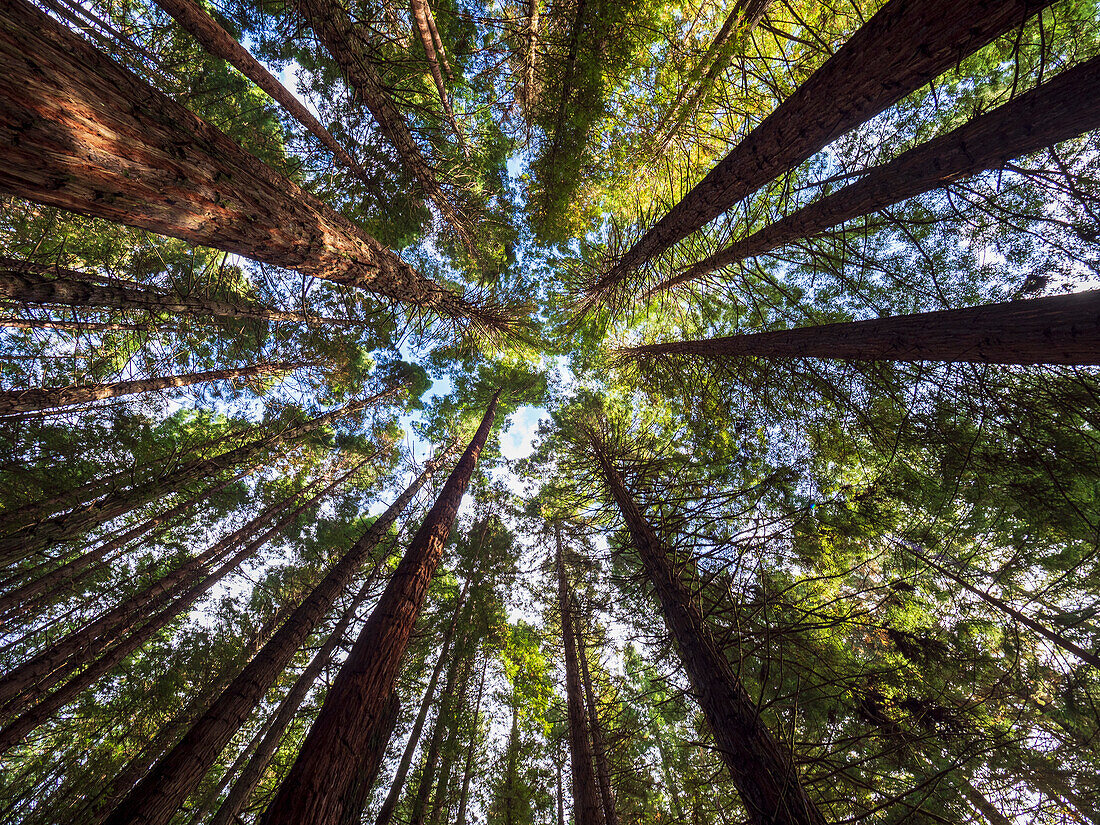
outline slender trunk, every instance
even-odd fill
[[[6,148],[0,159],[0,189],[34,201],[134,226],[360,288],[450,317],[464,319],[473,308],[460,296],[431,281],[342,216],[244,150],[220,132],[24,0],[12,0],[0,7],[0,141]]]
[[[443,637],[439,655],[429,680],[419,709],[389,791],[377,815],[375,825],[389,825],[400,797],[429,710],[435,697],[435,689],[443,669],[465,599],[471,579],[467,578],[462,591],[456,603],[455,611]]]
[[[467,158],[470,154],[463,135],[456,122],[446,89],[440,65],[441,60],[446,66],[446,57],[439,42],[438,33],[435,29],[431,10],[426,0],[410,0],[410,12],[415,23],[430,71],[438,91],[445,116]],[[449,64],[447,70],[450,75]]]
[[[468,660],[459,654],[460,645],[456,645],[448,671],[441,696],[442,700],[433,727],[416,791],[412,798],[409,825],[423,825],[432,786],[434,782],[439,759],[443,744],[443,737],[447,730],[448,718],[454,709],[454,697],[459,681],[463,679],[464,667]]]
[[[565,573],[560,524],[554,524],[557,544],[556,559],[559,604],[565,665],[567,703],[572,774],[574,821],[577,825],[602,825],[599,791],[594,773],[593,756],[586,725],[583,693],[578,664],[571,607],[571,596]]]
[[[455,825],[466,825],[466,814],[469,788],[472,775],[473,760],[478,741],[480,710],[484,689],[488,658],[483,663],[480,676],[477,697],[475,703],[471,726],[470,740],[467,748]],[[513,710],[513,723],[515,726],[515,710]]]
[[[556,762],[557,818],[558,825],[565,825],[564,801],[563,780],[563,770],[564,760],[558,759]]]
[[[671,561],[669,548],[662,542],[626,488],[600,440],[594,436],[592,445],[598,465],[631,535],[646,575],[654,586],[668,627],[676,643],[683,663],[725,763],[752,822],[764,825],[823,825],[825,819],[803,790],[790,754],[763,724],[756,706],[704,624],[702,613],[680,580]]]
[[[356,764],[381,723],[385,703],[394,689],[401,662],[462,499],[493,424],[499,392],[492,399],[477,432],[442,489],[359,636],[332,687],[296,761],[263,816],[264,825],[336,825],[345,807],[345,796],[353,779],[348,768]]]
[[[271,724],[230,791],[211,820],[209,825],[233,825],[241,808],[245,805],[262,778],[282,738],[323,669],[328,665],[337,646],[342,644],[347,630],[373,585],[378,567],[368,577],[324,643],[295,681],[273,716]]]
[[[157,4],[200,43],[205,50],[232,65],[276,101],[296,120],[311,133],[347,168],[368,185],[373,185],[369,173],[358,164],[309,110],[233,37],[195,0],[156,0]]]
[[[272,309],[256,304],[234,302],[205,297],[181,296],[161,292],[148,286],[129,282],[91,283],[86,273],[54,266],[39,265],[32,262],[0,257],[0,297],[25,304],[73,307],[101,307],[123,311],[142,311],[161,314],[185,314],[197,321],[211,316],[234,319],[246,319],[276,322],[304,323],[310,326],[335,325],[353,323],[346,319],[332,318]]]
[[[464,241],[476,260],[476,251],[471,244],[469,231],[454,206],[443,191],[432,167],[419,148],[404,117],[395,104],[378,69],[369,44],[364,42],[362,32],[358,31],[347,9],[337,0],[294,0],[294,6],[338,65],[355,94],[371,113],[381,133],[394,148],[400,160],[457,235]]]
[[[518,697],[513,693],[512,702],[512,719],[508,745],[507,769],[504,795],[504,825],[516,825],[517,801],[519,735],[518,714]],[[561,777],[559,768],[558,779],[558,791],[561,791]]]
[[[957,574],[934,561],[916,545],[910,542],[899,540],[894,542],[936,571],[947,577],[967,591],[975,595],[991,606],[1037,633],[1055,645],[1070,653],[1095,668],[1100,668],[1100,655],[1081,647],[1062,635],[1041,624],[1002,600],[974,586]]]
[[[98,569],[109,554],[186,512],[200,502],[210,498],[253,472],[256,467],[250,467],[148,519],[114,536],[68,562],[35,578],[20,586],[0,595],[0,627],[16,607],[25,615],[37,612],[47,600],[56,600],[65,595],[62,591],[71,590],[90,569]],[[29,573],[33,575],[48,565],[44,564]]]
[[[141,647],[155,634],[188,609],[217,583],[249,557],[335,486],[335,482],[278,520],[276,524],[256,538],[250,541],[211,572],[185,589],[186,583],[177,583],[168,594],[176,599],[163,607],[144,624],[128,632],[106,652],[66,683],[49,694],[0,731],[0,754],[6,751],[100,677]],[[155,609],[166,600],[160,599],[148,608]],[[44,680],[39,679],[39,691]],[[17,698],[25,701],[26,694]]]
[[[0,417],[46,409],[79,405],[107,399],[215,381],[240,379],[297,369],[304,364],[292,362],[276,362],[242,367],[107,383],[100,383],[54,388],[33,388],[9,390],[0,390]]]
[[[742,260],[768,252],[793,241],[812,237],[851,219],[879,211],[907,199],[988,170],[1002,168],[1008,161],[1085,133],[1100,127],[1100,101],[1093,92],[1100,84],[1100,56],[1065,71],[1049,81],[946,134],[912,148],[891,161],[867,170],[859,180],[806,206],[694,264],[654,288],[654,292],[670,289]]]
[[[339,825],[360,825],[365,807],[380,770],[383,758],[400,712],[400,698],[395,689],[386,705],[378,727],[372,735],[349,789]]]
[[[0,540],[0,563],[7,563],[32,556],[47,547],[71,540],[132,510],[182,489],[190,483],[237,467],[246,462],[251,462],[270,449],[313,432],[330,423],[394,395],[403,387],[399,384],[368,398],[355,401],[305,422],[252,441],[215,457],[195,459],[184,463],[159,478],[138,483],[128,489],[111,492],[87,506],[19,529]]]
[[[438,825],[449,798],[458,738],[461,726],[461,717],[465,709],[473,661],[476,651],[467,659],[463,672],[463,680],[453,702],[448,718],[448,735],[442,751],[443,763],[432,797],[431,808],[426,821],[432,825]],[[417,825],[423,825],[423,817]]]
[[[786,171],[794,168],[839,136],[888,108],[1050,4],[1049,0],[977,0],[962,4],[952,0],[889,1],[810,77],[712,169],[690,192],[635,243],[596,285],[597,292],[615,287],[634,269],[727,211],[731,206]]]
[[[1012,825],[1013,821],[998,809],[971,783],[967,777],[963,776],[960,780],[961,790],[968,801],[989,825]]]
[[[637,358],[677,355],[722,359],[751,356],[836,358],[852,360],[939,361],[1020,364],[1100,365],[1100,290],[1079,293],[992,304],[978,307],[948,310],[702,340],[679,341],[640,346],[623,350],[624,355]]]
[[[147,331],[152,327],[148,324],[119,323],[109,322],[63,321],[40,319],[0,318],[0,327],[23,329],[56,329],[66,331],[86,332],[91,331]]]
[[[676,821],[683,823],[687,821],[685,815],[675,773],[671,767],[662,734],[657,725],[651,721],[651,733],[656,744],[661,761],[662,775],[670,794],[672,811]]]
[[[150,825],[167,822],[201,781],[224,748],[270,689],[301,646],[315,630],[356,573],[368,559],[419,490],[450,452],[444,450],[397,498],[306,597],[284,625],[196,723],[178,745],[159,762],[119,806],[108,821],[112,825],[135,823]]]
[[[606,825],[618,825],[615,802],[611,786],[606,743],[597,708],[587,657],[583,635],[578,624],[574,622],[573,628],[576,636],[577,655],[580,666],[586,708],[593,749],[594,761],[604,816]]]

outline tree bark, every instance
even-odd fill
[[[410,0],[410,13],[415,23],[430,71],[438,91],[445,116],[467,158],[470,156],[463,135],[456,122],[446,89],[440,65],[441,61],[446,66],[448,75],[452,75],[432,17],[432,12],[427,0]]]
[[[461,684],[452,699],[446,718],[446,729],[447,737],[441,749],[442,764],[433,792],[429,782],[427,790],[432,791],[430,804],[425,804],[413,818],[410,825],[437,825],[450,793],[450,787],[456,753],[456,745],[461,722],[461,715],[464,711],[474,657],[476,650],[465,659]]]
[[[273,309],[256,304],[228,301],[205,297],[181,296],[162,292],[148,286],[128,282],[92,283],[87,274],[75,270],[0,257],[0,297],[25,304],[81,308],[100,307],[124,311],[142,311],[152,313],[185,314],[201,321],[210,316],[241,320],[258,320],[276,322],[304,323],[310,326],[335,325],[354,323],[348,320]]]
[[[86,532],[134,509],[176,491],[199,479],[212,476],[254,460],[265,451],[313,432],[330,423],[394,395],[403,385],[395,385],[367,398],[351,402],[343,407],[323,414],[303,423],[252,441],[214,457],[195,459],[182,464],[159,478],[139,483],[127,489],[111,492],[85,507],[25,526],[0,539],[0,563],[7,563],[29,557],[50,546],[74,539]]]
[[[383,758],[400,712],[400,697],[395,689],[385,707],[378,728],[372,735],[349,790],[340,825],[360,825],[365,807],[380,770]]]
[[[479,680],[478,694],[475,703],[471,726],[470,740],[466,753],[458,807],[455,821],[456,825],[466,825],[466,814],[469,788],[472,774],[473,759],[478,740],[480,709],[483,695],[488,658],[486,658],[483,664]]]
[[[574,620],[573,627],[576,639],[577,656],[580,666],[581,674],[595,766],[603,812],[606,825],[618,825],[618,821],[610,779],[610,772],[607,757],[607,748],[602,725],[600,721],[587,658],[586,648],[579,624]]]
[[[435,689],[443,670],[471,579],[467,578],[456,604],[455,611],[444,634],[436,664],[430,677],[419,709],[389,791],[377,815],[375,825],[389,825],[399,800],[429,710],[435,695]]]
[[[0,623],[4,622],[12,611],[18,608],[25,614],[36,612],[42,605],[45,599],[57,599],[61,590],[77,584],[90,568],[98,568],[103,559],[116,550],[126,545],[131,541],[150,532],[158,526],[188,511],[198,503],[207,499],[253,472],[256,467],[250,467],[182,502],[97,545],[93,549],[26,583],[0,595]]]
[[[1100,56],[1066,71],[1047,82],[948,133],[912,148],[893,160],[867,170],[858,181],[816,201],[705,258],[653,288],[652,292],[665,291],[747,258],[763,254],[791,242],[821,234],[832,227],[981,172],[1003,167],[1008,161],[1100,127],[1100,101],[1093,92],[1100,83]]]
[[[63,679],[73,670],[93,660],[99,651],[127,634],[155,611],[198,582],[208,581],[211,567],[222,562],[233,549],[259,530],[267,530],[260,539],[251,541],[234,558],[251,548],[258,547],[311,504],[335,488],[354,472],[357,468],[334,480],[287,515],[283,515],[294,499],[283,500],[266,508],[243,526],[212,545],[205,551],[183,562],[159,579],[86,624],[54,642],[0,679],[0,705],[7,716],[20,712],[36,697]],[[215,579],[209,582],[207,589],[215,583]]]
[[[290,362],[277,362],[242,367],[107,383],[98,383],[55,388],[32,388],[9,390],[0,390],[0,417],[53,408],[79,405],[107,399],[215,381],[240,379],[296,369],[305,364]]]
[[[395,105],[383,80],[361,32],[357,30],[347,9],[337,0],[294,0],[294,6],[335,61],[355,94],[371,113],[381,133],[394,148],[400,160],[457,235],[462,239],[476,260],[477,254],[470,241],[470,233],[454,206],[443,191],[432,167],[422,153],[413,136],[404,117]]]
[[[222,59],[237,69],[277,102],[296,120],[319,140],[347,168],[368,185],[372,185],[369,173],[358,164],[329,132],[298,99],[293,93],[284,86],[204,9],[195,0],[156,0],[157,4],[200,43],[206,51]]]
[[[595,286],[596,292],[613,288],[637,267],[716,218],[737,202],[784,172],[793,169],[836,138],[888,108],[1050,4],[1050,0],[978,0],[963,4],[950,0],[890,0],[828,60],[713,168],[690,192],[635,243]]]
[[[627,490],[598,436],[593,436],[592,447],[601,472],[629,530],[646,575],[653,584],[667,624],[722,756],[752,822],[764,825],[823,825],[825,819],[802,787],[790,754],[763,724],[758,709],[706,627],[701,610],[681,582],[671,562],[670,553]]]
[[[22,329],[56,329],[66,331],[84,332],[97,331],[147,331],[151,328],[149,324],[116,323],[110,322],[60,321],[40,319],[0,318],[0,327]]]
[[[983,306],[733,336],[715,339],[681,341],[639,346],[623,350],[624,355],[636,358],[675,355],[722,359],[750,356],[779,358],[800,357],[833,358],[853,360],[940,361],[984,363],[1093,365],[1100,364],[1100,289],[1081,293],[991,304]]]
[[[578,663],[571,606],[571,596],[565,573],[560,523],[554,525],[557,544],[556,561],[559,606],[564,654],[570,750],[571,755],[574,820],[576,825],[603,825],[598,788],[594,770],[592,751],[586,724],[583,692]]]
[[[348,769],[357,764],[381,722],[385,704],[394,688],[401,661],[462,499],[493,424],[499,392],[491,400],[477,432],[463,454],[414,538],[331,688],[318,717],[307,736],[301,752],[262,818],[265,825],[336,825],[344,811],[346,795],[354,778]]]
[[[129,823],[148,825],[165,825],[202,780],[221,752],[244,723],[333,605],[423,485],[450,452],[444,450],[398,497],[304,599],[288,620],[188,732],[177,746],[150,771],[107,820],[110,825]]]
[[[6,148],[0,159],[0,189],[33,201],[137,227],[360,288],[449,318],[466,319],[479,312],[460,296],[431,281],[342,216],[244,150],[220,132],[24,0],[12,0],[0,8],[0,141]]]

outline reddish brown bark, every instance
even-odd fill
[[[716,740],[717,748],[732,777],[751,822],[767,825],[824,825],[824,817],[803,790],[789,751],[766,729],[758,709],[706,627],[699,605],[682,583],[671,561],[671,552],[645,518],[614,467],[601,440],[593,436],[592,447],[596,461],[633,540],[646,575],[655,588],[663,614],[697,698]]]
[[[1001,303],[975,307],[710,339],[662,343],[629,348],[623,353],[632,357],[680,355],[710,358],[765,357],[806,357],[869,360],[919,361],[930,360],[988,363],[1100,365],[1100,289],[1081,293]]]
[[[592,683],[585,643],[579,622],[575,620],[573,625],[575,633],[577,656],[580,666],[588,722],[591,735],[593,753],[603,813],[606,825],[619,825],[610,781],[610,773],[607,756],[607,745],[597,707],[595,694]]]
[[[252,472],[255,468],[248,468],[202,492],[124,531],[97,545],[91,550],[49,571],[42,570],[41,574],[24,584],[0,595],[0,621],[4,620],[11,611],[18,607],[25,613],[34,612],[40,607],[45,599],[57,598],[62,591],[77,583],[90,568],[98,567],[100,562],[111,553],[152,530],[186,512],[200,502],[219,492]]]
[[[400,697],[395,689],[385,706],[378,727],[369,739],[362,759],[350,786],[341,820],[339,825],[361,825],[364,809],[377,778],[387,746],[392,736],[395,725],[400,712]]]
[[[612,288],[633,270],[728,210],[731,206],[782,173],[799,165],[834,139],[889,107],[1049,5],[1051,0],[977,0],[961,4],[953,0],[890,0],[803,84],[713,168],[690,192],[635,243],[596,285],[597,292]]]
[[[580,676],[571,606],[571,595],[565,573],[560,525],[554,524],[557,544],[556,561],[559,607],[562,630],[566,680],[566,691],[572,775],[572,784],[574,819],[575,825],[602,825],[603,821],[600,803],[600,794],[595,775],[592,749],[586,724],[583,689]]]
[[[154,766],[108,819],[110,825],[129,823],[154,825],[167,823],[209,770],[221,752],[290,662],[296,652],[314,631],[335,602],[417,493],[449,453],[445,452],[427,465],[425,469],[371,525],[363,535],[306,597],[281,628],[188,732],[177,746]]]
[[[438,91],[445,116],[467,158],[469,154],[462,134],[455,119],[445,85],[440,65],[441,60],[450,76],[451,72],[438,33],[435,27],[432,12],[427,0],[410,0],[410,12],[416,26],[429,68]]]
[[[283,517],[271,528],[246,544],[214,570],[182,591],[180,587],[174,589],[175,600],[163,607],[144,624],[133,629],[120,641],[66,683],[49,694],[0,731],[0,753],[7,751],[37,727],[74,699],[85,689],[141,647],[158,632],[188,609],[217,583],[265,544],[330,489],[331,485]],[[281,623],[290,606],[279,613]]]
[[[492,398],[480,426],[413,539],[328,694],[319,715],[306,738],[301,753],[264,814],[264,825],[336,825],[346,807],[346,796],[354,780],[353,770],[362,759],[384,716],[385,705],[393,691],[403,655],[440,559],[460,504],[495,418],[499,393]]]
[[[215,381],[240,379],[296,369],[304,364],[289,362],[279,362],[242,367],[107,383],[100,383],[54,388],[32,388],[0,391],[0,416],[12,415],[39,410],[83,404],[113,398]]]
[[[370,176],[347,152],[291,91],[286,88],[203,8],[193,0],[156,0],[157,4],[170,15],[209,52],[231,64],[277,102],[328,149],[346,167],[367,184],[371,185]]]
[[[870,169],[856,182],[814,202],[702,260],[652,289],[655,293],[695,280],[717,269],[772,250],[796,240],[812,237],[844,222],[988,170],[1001,168],[1010,160],[1100,127],[1100,100],[1093,92],[1100,84],[1100,58],[1093,58],[1048,82],[942,136],[911,149],[888,163]]]
[[[100,307],[126,311],[141,311],[153,313],[185,314],[197,320],[204,320],[211,316],[236,319],[251,319],[276,322],[304,323],[311,326],[354,323],[347,319],[331,318],[273,309],[255,304],[233,302],[204,297],[185,297],[161,292],[148,286],[125,282],[94,283],[85,272],[0,257],[0,297],[26,304],[80,308],[87,307]]]
[[[30,200],[130,225],[354,286],[451,318],[484,317],[467,301],[424,276],[342,216],[238,146],[235,142],[23,0],[12,0],[0,7],[0,141],[6,148],[0,159],[0,189]]]
[[[249,462],[274,447],[301,437],[341,418],[394,395],[402,388],[398,384],[368,398],[355,401],[303,423],[252,441],[215,457],[195,459],[184,463],[158,478],[138,483],[127,489],[112,492],[84,507],[21,528],[0,540],[0,563],[8,563],[29,557],[47,547],[76,538],[86,532],[138,507],[181,489],[199,479],[211,477]]]

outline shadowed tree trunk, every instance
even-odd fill
[[[654,585],[664,616],[696,696],[713,733],[719,752],[729,771],[751,821],[763,825],[823,825],[825,819],[803,790],[789,752],[765,727],[756,706],[704,624],[702,611],[678,576],[670,558],[671,551],[658,536],[626,488],[598,435],[593,437],[591,445],[603,477],[629,531],[648,580]]]
[[[594,761],[604,816],[606,825],[619,825],[610,780],[610,772],[607,757],[607,748],[602,725],[600,721],[588,663],[585,643],[579,624],[574,620],[574,628],[576,640],[577,656],[580,666],[587,715],[591,736]]]
[[[258,531],[265,531],[260,538],[250,542],[232,558],[238,558],[250,548],[258,547],[309,506],[334,489],[356,471],[358,467],[335,479],[288,514],[282,515],[293,503],[293,498],[283,500],[266,508],[243,526],[215,543],[205,551],[183,562],[162,577],[81,627],[46,647],[30,659],[6,674],[0,682],[0,705],[7,716],[20,712],[33,698],[63,679],[73,670],[93,660],[104,647],[120,639],[179,594],[201,582],[208,582],[206,590],[218,580],[210,580],[212,566],[222,563],[232,550]]]
[[[471,673],[477,654],[476,644],[465,665],[462,684],[454,699],[448,718],[448,736],[443,748],[443,765],[432,796],[431,806],[426,821],[431,825],[438,825],[448,804],[451,793],[451,784],[461,728],[462,715],[465,713]]]
[[[392,735],[400,710],[400,699],[395,689],[385,707],[378,727],[370,739],[349,790],[340,825],[360,825],[366,804],[379,773],[386,749]]]
[[[201,372],[107,383],[98,383],[55,388],[33,388],[9,390],[0,390],[0,417],[46,409],[78,405],[113,398],[215,381],[241,379],[297,369],[306,365],[299,362],[276,362],[245,367],[214,370]]]
[[[450,452],[446,450],[426,465],[425,469],[371,525],[363,535],[305,598],[283,626],[188,732],[177,746],[159,762],[118,807],[108,821],[112,825],[127,823],[160,824],[167,822],[202,780],[221,752],[270,689],[301,646],[314,631],[356,573],[368,559],[404,510]]]
[[[156,0],[157,4],[200,43],[205,50],[232,65],[276,101],[295,119],[312,134],[347,168],[368,185],[373,185],[369,173],[358,164],[303,104],[209,14],[194,0]]]
[[[763,254],[791,242],[821,234],[829,228],[987,170],[1002,168],[1008,161],[1100,127],[1100,101],[1093,92],[1100,84],[1100,56],[1066,71],[1038,87],[944,135],[908,150],[890,162],[868,169],[858,181],[820,199],[700,261],[653,288],[653,292],[670,289],[747,258]]]
[[[84,332],[89,331],[147,331],[151,328],[149,324],[140,324],[105,322],[65,321],[59,321],[43,319],[0,318],[0,327],[23,329],[56,329],[66,331]]]
[[[712,169],[693,189],[634,244],[595,286],[596,291],[611,289],[634,269],[727,211],[731,206],[781,174],[799,165],[834,139],[888,108],[1050,4],[1050,0],[977,0],[961,4],[952,0],[890,0],[808,79]]]
[[[96,283],[88,280],[88,274],[74,270],[0,257],[0,297],[25,304],[79,308],[98,307],[124,311],[143,311],[153,313],[183,314],[200,321],[212,316],[221,318],[261,320],[275,322],[305,323],[310,326],[354,324],[354,321],[272,309],[256,304],[193,296],[186,297],[165,293],[148,286],[130,282]]]
[[[592,751],[586,724],[583,691],[578,664],[571,605],[571,596],[565,573],[560,523],[554,525],[557,546],[556,557],[559,607],[563,641],[570,750],[571,757],[574,818],[576,825],[604,825],[601,813],[599,791],[595,776]]]
[[[721,359],[750,356],[835,358],[852,360],[939,361],[1018,364],[1100,365],[1100,289],[1087,292],[956,309],[710,339],[669,342],[624,349],[624,356],[639,358],[674,355]]]
[[[478,740],[480,709],[483,696],[488,657],[483,663],[479,681],[479,685],[472,718],[469,744],[467,748],[459,797],[459,802],[455,821],[456,825],[466,825],[466,814],[469,788],[472,775],[473,760]],[[513,717],[513,725],[517,724],[514,710]]]
[[[438,91],[445,116],[467,158],[469,154],[463,135],[456,122],[445,86],[440,63],[446,68],[448,76],[453,77],[435,25],[433,15],[427,0],[410,0],[410,13],[415,23],[430,71]]]
[[[479,428],[448,479],[405,554],[337,676],[288,776],[284,779],[263,817],[264,825],[337,825],[346,805],[346,796],[355,777],[352,773],[381,724],[386,704],[393,691],[402,659],[462,499],[493,424],[500,392],[491,399]]]
[[[339,479],[282,517],[270,528],[246,544],[211,572],[194,583],[175,581],[172,588],[146,607],[147,611],[158,610],[147,622],[134,628],[136,617],[127,617],[130,622],[120,640],[120,630],[117,626],[112,634],[114,645],[107,652],[92,660],[89,665],[66,683],[49,694],[0,731],[0,754],[10,748],[108,671],[146,643],[155,634],[187,610],[201,597],[307,509],[337,485]],[[49,682],[53,685],[58,679],[56,673],[50,675]],[[40,692],[44,678],[34,686]],[[25,693],[19,697],[23,706],[27,697]],[[176,600],[162,607],[169,597]],[[5,706],[5,715],[12,712]]]
[[[375,62],[370,44],[364,41],[363,33],[358,31],[348,11],[339,0],[294,0],[295,7],[336,63],[358,98],[371,113],[381,133],[394,148],[402,163],[450,226],[467,246],[476,261],[477,257],[466,225],[441,187],[432,166],[424,156],[414,138],[404,117],[395,104]]]
[[[0,189],[30,200],[160,233],[314,276],[348,284],[451,318],[466,320],[483,314],[459,295],[430,280],[342,216],[244,150],[220,132],[24,0],[12,0],[0,8],[0,141],[6,148],[0,159]]]
[[[354,401],[341,408],[323,414],[303,423],[252,441],[214,457],[195,459],[179,466],[159,478],[141,482],[125,490],[114,491],[85,507],[21,528],[0,540],[0,563],[7,563],[29,557],[52,545],[71,540],[130,511],[181,489],[192,482],[236,468],[246,462],[252,462],[263,453],[279,445],[302,437],[345,416],[365,408],[396,394],[404,385],[395,385],[365,399]]]
[[[389,825],[399,800],[429,710],[435,697],[435,689],[446,662],[455,630],[459,620],[471,579],[467,578],[457,601],[454,612],[443,637],[439,655],[429,680],[415,720],[389,790],[375,821],[375,825]]]

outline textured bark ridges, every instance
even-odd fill
[[[557,546],[555,560],[565,668],[574,818],[576,825],[604,825],[600,801],[600,792],[596,780],[592,747],[587,726],[583,688],[579,667],[572,607],[572,597],[566,577],[560,523],[554,525]]]
[[[299,756],[263,816],[264,825],[337,825],[347,804],[346,796],[354,780],[354,771],[383,720],[385,705],[394,689],[401,662],[462,499],[493,424],[500,392],[492,398],[478,429],[412,541],[326,697],[320,713],[305,740]]]
[[[812,203],[688,267],[685,271],[657,285],[652,292],[667,290],[744,259],[763,254],[795,240],[812,237],[846,221],[865,215],[987,170],[1002,168],[1009,160],[1100,128],[1100,98],[1092,92],[1100,86],[1100,58],[1092,58],[1005,104],[941,136],[907,151],[891,161],[867,170],[860,180]]]
[[[93,283],[87,273],[55,266],[40,265],[32,262],[0,257],[0,297],[25,304],[81,308],[99,307],[125,311],[141,311],[153,313],[186,314],[201,319],[212,317],[298,323],[313,326],[356,323],[348,319],[332,318],[273,309],[259,305],[192,296],[186,297],[162,292],[151,287],[128,282]]]
[[[446,90],[441,67],[446,70],[448,77],[453,81],[453,75],[449,64],[436,26],[431,8],[426,0],[410,0],[410,12],[416,26],[434,82],[440,97],[445,116],[454,133],[465,156],[469,159],[469,150],[462,133],[455,119],[450,100]]]
[[[162,759],[123,801],[108,821],[112,825],[166,823],[203,778],[218,756],[318,625],[423,485],[450,452],[445,452],[427,465],[425,469],[371,525],[362,536],[305,598],[280,629],[188,732],[177,746]]]
[[[623,350],[624,356],[638,358],[672,355],[723,359],[749,356],[834,358],[850,360],[937,361],[1016,364],[1057,364],[1086,366],[1100,364],[1100,289],[1080,293],[991,304],[977,307],[938,311],[703,340],[679,341],[639,346]]]
[[[345,166],[364,182],[370,184],[370,175],[358,164],[304,105],[210,15],[195,0],[156,0],[157,4],[171,16],[209,52],[231,64],[277,102],[293,117],[322,143]]]
[[[107,383],[97,383],[56,388],[30,388],[0,391],[0,417],[47,409],[85,404],[113,398],[222,380],[238,380],[297,369],[305,365],[297,362],[275,362],[241,367]]]
[[[0,141],[6,148],[0,159],[0,189],[37,202],[130,225],[364,289],[449,318],[489,323],[483,310],[426,277],[345,218],[241,148],[235,142],[23,0],[13,0],[0,7]]]
[[[764,825],[825,825],[824,817],[803,790],[790,754],[765,726],[757,708],[707,628],[697,602],[680,579],[671,560],[671,549],[660,539],[625,486],[600,437],[594,436],[591,444],[596,462],[628,529],[646,575],[655,588],[663,614],[697,698],[715,738],[716,743],[752,822]]]
[[[425,195],[430,199],[476,260],[478,251],[473,247],[468,227],[442,189],[433,168],[421,151],[404,117],[393,101],[370,52],[371,48],[356,27],[349,13],[339,0],[294,0],[294,5],[340,68],[352,89],[371,114],[381,132],[394,148],[402,163],[416,180]]]
[[[805,82],[715,166],[690,192],[635,243],[593,288],[598,293],[612,288],[639,266],[697,230],[782,173],[796,167],[834,139],[888,108],[1050,4],[1050,0],[978,0],[961,4],[953,0],[890,0]]]

